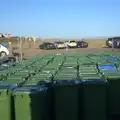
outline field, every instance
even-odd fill
[[[57,40],[47,39],[43,41],[41,40],[37,40],[35,44],[34,43],[33,41],[23,40],[23,50],[24,58],[28,58],[34,55],[48,53],[63,53],[67,51],[65,49],[55,50],[40,50],[39,48],[39,44],[43,42],[54,42]],[[83,39],[88,42],[89,46],[88,48],[81,48],[73,49],[69,49],[68,52],[80,52],[91,51],[104,50],[109,49],[111,48],[106,48],[105,45],[106,39]],[[19,48],[19,44],[20,45],[18,40],[16,38],[12,39],[14,38],[8,38],[10,39],[5,40],[7,39],[1,39],[1,41],[7,43],[7,45],[9,41],[10,42],[12,43],[11,47],[12,45],[12,49],[18,52],[20,52]]]

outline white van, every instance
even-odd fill
[[[4,57],[9,55],[10,54],[9,49],[9,47],[3,43],[1,41],[0,44],[0,57]]]

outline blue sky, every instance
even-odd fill
[[[63,38],[68,37],[92,37],[113,36],[120,36],[120,1],[118,0],[0,0],[0,32],[10,32],[14,35],[27,36],[32,36],[34,35],[38,37],[40,36],[44,38],[47,37],[59,37]]]

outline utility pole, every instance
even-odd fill
[[[23,58],[23,53],[22,55],[23,51],[23,37],[20,37],[20,59],[22,62]]]
[[[66,52],[68,52],[68,45],[66,45]]]

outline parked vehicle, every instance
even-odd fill
[[[59,49],[64,48],[66,47],[64,43],[65,42],[58,41],[60,42],[54,42],[54,45],[57,46],[55,47]]]
[[[108,47],[112,47],[112,45],[114,46],[114,48],[117,48],[120,47],[119,43],[120,43],[120,37],[113,37],[113,38],[108,38],[108,40],[106,40],[106,46],[108,46]],[[114,44],[114,45],[113,45]]]
[[[70,48],[76,47],[77,49],[77,42],[74,40],[67,40],[69,41],[65,41],[64,45],[65,43],[65,46],[68,46]]]
[[[44,42],[46,43],[43,43],[39,45],[40,49],[47,49],[45,50],[50,49],[56,49],[55,45],[52,43]]]
[[[9,50],[9,46],[5,45],[4,43],[0,42],[0,57],[4,57],[10,54]]]
[[[77,41],[77,47],[80,48],[87,48],[88,47],[88,43],[84,41]]]

